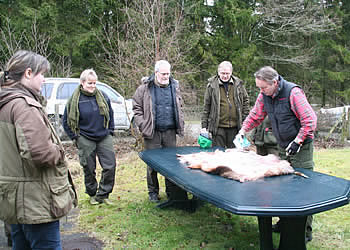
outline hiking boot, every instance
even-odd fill
[[[101,203],[95,199],[97,198],[95,196],[91,196],[89,201],[90,205],[97,205]]]
[[[306,236],[305,239],[305,243],[307,243],[311,241],[312,241],[312,235],[308,235],[310,236]]]
[[[309,225],[306,230],[305,243],[307,243],[311,241],[312,241],[312,229]]]
[[[279,233],[280,233],[280,223],[282,222],[278,221],[276,224],[272,225],[272,232]]]
[[[107,198],[103,199],[102,198],[102,203],[107,204],[105,205],[110,205],[110,206],[115,204],[110,200]]]
[[[305,243],[307,243],[311,241],[312,241],[312,233],[311,233],[307,235],[306,235],[305,239]]]
[[[149,199],[150,201],[155,203],[159,203],[160,201],[158,194],[154,193],[150,193],[149,195]]]

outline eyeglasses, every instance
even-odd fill
[[[226,72],[219,72],[220,75],[230,75],[232,73]]]
[[[170,76],[171,73],[167,73],[157,72],[163,76]]]

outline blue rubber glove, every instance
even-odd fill
[[[238,133],[233,141],[234,144],[236,148],[240,149],[244,149],[249,147],[250,145],[250,143],[245,136],[245,134],[244,130],[241,129]]]
[[[242,141],[243,141],[245,137],[245,133],[244,130],[241,129],[235,137],[235,140]]]

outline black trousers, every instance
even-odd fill
[[[145,150],[153,149],[171,147],[176,147],[176,129],[169,129],[165,131],[160,131],[156,130],[152,139],[144,139]],[[169,200],[173,198],[178,200],[182,200],[187,199],[187,192],[177,186],[172,182],[165,177],[165,181],[166,193]],[[158,174],[155,170],[148,166],[147,167],[147,179],[148,193],[154,193],[159,194],[159,184],[157,174]]]
[[[219,146],[225,148],[233,148],[235,147],[233,141],[238,132],[238,131],[237,127],[228,128],[218,127],[216,135],[213,136],[213,146]]]

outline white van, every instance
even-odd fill
[[[45,82],[42,87],[41,91],[43,96],[47,99],[46,111],[50,119],[54,125],[60,137],[63,138],[66,136],[62,126],[61,122],[64,112],[65,106],[68,100],[74,91],[80,83],[80,80],[77,78],[45,78]],[[114,118],[115,130],[130,130],[130,124],[133,120],[132,103],[131,99],[127,100],[115,90],[107,84],[97,81],[96,86],[99,90],[103,91],[109,98],[114,112]]]

